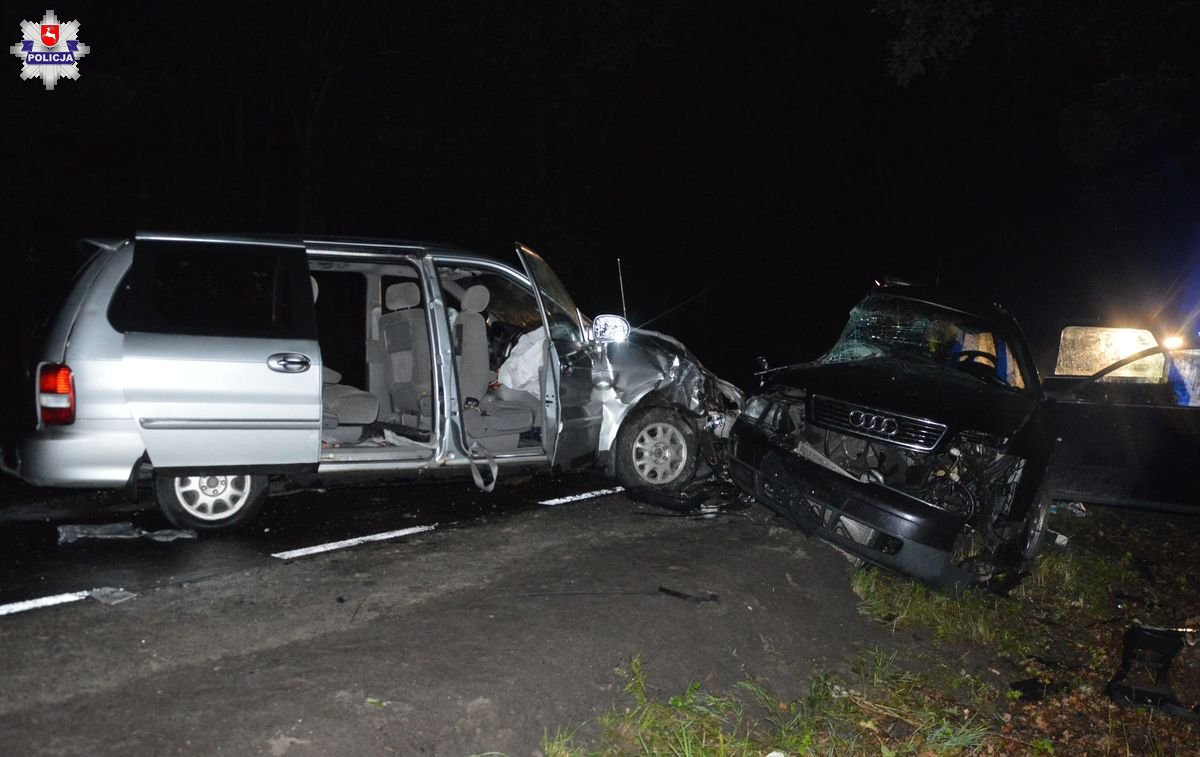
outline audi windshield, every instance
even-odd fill
[[[957,311],[911,300],[880,295],[866,298],[851,311],[849,320],[838,341],[818,362],[833,363],[884,357],[911,359],[951,366],[979,380],[1023,390],[1029,382],[1006,337],[985,321]]]

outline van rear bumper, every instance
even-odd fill
[[[44,428],[22,437],[15,447],[5,448],[0,455],[0,469],[33,485],[92,488],[120,488],[126,486],[134,466],[146,451],[141,439],[127,421],[77,423],[70,426]]]

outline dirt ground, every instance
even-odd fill
[[[155,589],[118,605],[83,602],[0,618],[3,647],[0,730],[8,754],[479,754],[536,755],[543,734],[577,726],[626,701],[616,670],[640,654],[651,684],[668,694],[681,692],[693,679],[715,688],[756,676],[782,696],[803,696],[814,668],[847,674],[847,662],[861,646],[900,647],[911,642],[860,615],[846,579],[849,563],[827,545],[806,539],[758,506],[708,519],[682,517],[613,496],[415,536]]]

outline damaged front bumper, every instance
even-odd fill
[[[698,431],[711,441],[726,439],[745,401],[740,389],[712,373],[681,343],[665,334],[634,328],[627,341],[605,344],[592,367],[603,418],[598,450],[603,455],[613,447],[622,422],[632,409],[642,405],[655,405],[677,409],[693,417]]]
[[[754,425],[739,423],[733,431],[729,472],[741,488],[800,527],[807,535],[814,535],[869,563],[922,580],[955,595],[971,583],[973,575],[951,562],[955,541],[965,525],[965,518],[894,489],[879,484],[856,481],[836,471],[777,448]],[[855,540],[850,534],[866,530],[873,532],[865,541]],[[848,528],[841,518],[859,525]]]

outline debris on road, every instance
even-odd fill
[[[89,597],[106,605],[112,606],[126,601],[135,598],[137,594],[118,587],[100,587],[91,590],[88,594]]]
[[[1050,513],[1065,512],[1076,517],[1086,517],[1088,513],[1084,503],[1076,501],[1060,503],[1056,501],[1050,506]]]
[[[712,517],[724,510],[744,509],[747,505],[740,499],[738,490],[732,482],[721,478],[714,478],[696,482],[679,492],[666,492],[650,487],[641,487],[629,488],[625,495],[637,502],[685,514]]]
[[[653,596],[664,595],[696,603],[719,602],[719,595],[715,593],[706,591],[696,594],[691,594],[659,585],[658,590],[583,590],[549,591],[523,593],[516,595],[522,597],[556,597],[579,596]]]
[[[695,595],[668,588],[663,586],[658,586],[658,592],[664,595],[697,603],[719,602],[719,595],[712,592],[704,592],[699,595]]]
[[[72,543],[81,539],[91,538],[98,539],[138,539],[143,538],[158,542],[168,542],[180,539],[197,539],[196,531],[189,529],[166,529],[155,531],[148,531],[135,527],[130,521],[106,524],[72,524],[58,526],[58,545]]]

